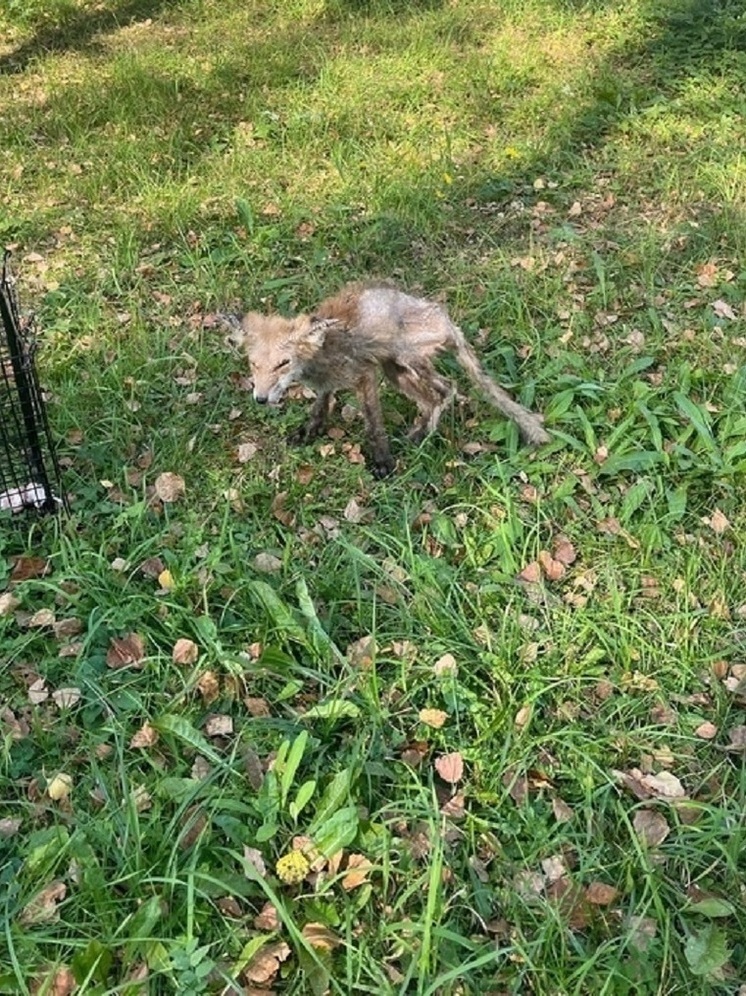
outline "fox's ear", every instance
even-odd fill
[[[328,331],[332,328],[337,326],[341,323],[337,319],[322,318],[312,314],[308,320],[308,327],[303,339],[320,347],[324,342]]]

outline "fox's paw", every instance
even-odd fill
[[[395,469],[395,462],[391,456],[383,457],[374,458],[372,463],[371,472],[376,479],[382,479],[391,475]]]

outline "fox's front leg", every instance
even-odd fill
[[[357,387],[370,444],[373,464],[371,469],[374,476],[379,478],[392,474],[395,464],[390,452],[388,437],[384,426],[377,383],[378,378],[377,371],[371,371],[360,380]]]
[[[321,392],[317,396],[310,410],[307,422],[298,429],[291,433],[288,438],[291,445],[299,445],[310,441],[320,435],[323,430],[335,396],[330,392]]]

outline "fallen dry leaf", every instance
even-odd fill
[[[442,755],[435,759],[434,765],[437,772],[442,779],[450,784],[456,784],[462,779],[464,771],[463,759],[460,752],[453,752],[448,754]]]
[[[342,888],[346,891],[350,891],[362,885],[368,881],[369,874],[373,866],[369,860],[363,855],[359,854],[351,854],[348,859],[347,864],[346,873],[341,882]]]
[[[521,708],[516,715],[514,721],[515,727],[519,730],[523,730],[528,724],[530,720],[532,712],[532,708],[529,704]]]
[[[289,957],[291,950],[285,941],[280,941],[273,944],[264,946],[253,957],[242,973],[242,977],[246,981],[261,984],[265,984],[271,981],[279,970],[281,964]]]
[[[323,924],[319,923],[306,923],[302,930],[302,935],[312,947],[325,951],[331,951],[341,944],[341,940],[336,934]]]
[[[70,996],[77,989],[78,984],[72,971],[69,967],[63,965],[53,970],[53,974],[40,981],[40,985],[38,989],[32,985],[32,992],[37,993],[42,993],[46,996]]]
[[[630,944],[639,952],[643,952],[647,950],[651,941],[655,938],[657,930],[657,923],[654,919],[640,916],[630,916],[625,920],[624,925],[629,932],[628,936]]]
[[[662,843],[670,833],[670,826],[662,814],[652,810],[641,809],[634,815],[633,824],[635,832],[640,840],[649,847],[655,847]]]
[[[6,839],[15,835],[22,825],[22,819],[8,817],[0,819],[0,838]]]
[[[265,698],[257,697],[245,697],[244,704],[251,715],[256,718],[267,717],[271,715],[271,711],[268,703]]]
[[[171,591],[175,585],[175,581],[171,571],[165,568],[158,576],[157,580],[160,587],[163,591]]]
[[[233,734],[233,721],[231,716],[222,714],[214,714],[207,718],[205,725],[205,731],[208,736],[212,737],[227,736]]]
[[[278,557],[266,552],[260,552],[254,559],[254,569],[263,573],[272,573],[282,570],[282,562]]]
[[[730,522],[721,510],[716,508],[710,518],[704,520],[716,534],[721,535],[730,527]]]
[[[6,617],[12,614],[21,603],[21,601],[11,592],[6,591],[0,595],[0,617]]]
[[[603,882],[595,881],[588,886],[585,891],[585,898],[587,902],[593,905],[604,906],[608,906],[615,900],[619,893],[618,889]]]
[[[563,563],[553,558],[551,554],[545,550],[541,550],[538,555],[538,559],[541,569],[548,580],[553,581],[560,580],[566,572],[566,568]]]
[[[554,559],[564,565],[569,567],[577,558],[577,553],[572,543],[565,538],[558,538],[554,547]]]
[[[726,751],[737,753],[746,753],[746,725],[738,725],[729,730],[730,743],[725,748]]]
[[[572,808],[560,798],[556,796],[551,799],[553,813],[555,820],[559,823],[569,822],[573,817],[574,814]]]
[[[72,790],[73,784],[73,780],[71,776],[63,772],[59,772],[48,782],[46,791],[50,799],[54,801],[59,801],[67,797]]]
[[[707,262],[699,265],[696,269],[697,277],[697,282],[700,287],[707,288],[716,286],[718,282],[718,269],[715,263]]]
[[[448,718],[447,713],[441,710],[422,708],[418,715],[420,722],[435,729],[439,729],[444,725]]]
[[[695,736],[705,740],[713,740],[717,735],[719,728],[709,721],[705,721],[696,728],[694,732]]]
[[[732,321],[736,321],[738,317],[729,303],[722,299],[719,299],[712,303],[712,307],[715,313],[719,318],[723,318]]]
[[[465,816],[465,796],[463,792],[457,792],[443,803],[440,809],[441,814],[448,817],[453,820],[462,820]]]
[[[197,689],[202,697],[204,704],[209,705],[218,698],[220,693],[219,682],[217,675],[212,670],[207,670],[201,674],[196,684]]]
[[[11,582],[18,583],[27,580],[41,577],[48,573],[50,569],[47,559],[38,557],[22,555],[11,559],[13,566],[10,578]]]
[[[19,922],[25,925],[49,923],[57,920],[59,915],[58,910],[58,904],[64,899],[67,889],[65,883],[60,880],[55,880],[42,890],[24,907],[19,916]]]
[[[164,472],[157,477],[154,483],[155,493],[160,500],[165,503],[173,503],[185,495],[185,483],[183,477],[171,472]]]
[[[145,646],[143,638],[138,633],[131,633],[123,637],[112,639],[107,653],[106,662],[107,666],[112,669],[119,669],[129,666],[138,669],[142,668],[142,662],[145,655]]]
[[[197,662],[199,655],[199,648],[191,639],[185,638],[179,638],[174,645],[172,651],[172,659],[174,663],[181,665],[191,665]]]
[[[134,787],[130,793],[130,798],[137,812],[144,812],[151,808],[152,804],[152,797],[144,785],[141,784]]]
[[[253,923],[254,928],[258,930],[269,931],[275,931],[279,929],[280,925],[280,921],[277,909],[271,902],[266,902],[258,915],[254,918]]]
[[[433,666],[433,671],[435,675],[439,677],[448,676],[456,676],[458,672],[458,666],[455,658],[451,653],[446,653],[437,660]]]
[[[45,628],[54,626],[56,619],[54,612],[47,608],[42,608],[36,612],[28,619],[27,628]]]
[[[151,726],[148,722],[145,722],[141,728],[133,735],[130,741],[130,747],[135,748],[149,748],[155,745],[159,739],[157,730]]]
[[[526,565],[518,575],[519,580],[532,584],[538,583],[541,579],[541,569],[539,564],[536,560]]]
[[[52,693],[52,698],[58,708],[62,709],[66,708],[70,708],[76,704],[81,699],[81,690],[76,687],[67,687],[58,689]]]
[[[49,692],[46,686],[46,681],[42,678],[38,678],[28,687],[28,697],[30,702],[35,705],[39,705],[49,698]]]
[[[238,445],[236,453],[237,460],[241,465],[251,460],[255,456],[258,451],[258,445],[253,442],[245,442]]]
[[[362,637],[347,646],[346,652],[346,656],[349,663],[352,667],[363,670],[370,668],[373,663],[376,651],[376,644],[373,636],[368,635]]]
[[[265,878],[267,873],[266,864],[262,854],[258,849],[245,845],[243,852],[244,862],[252,868],[261,878]]]

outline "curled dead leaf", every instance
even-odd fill
[[[434,765],[437,772],[442,779],[450,784],[456,784],[462,779],[464,771],[464,767],[462,755],[458,752],[453,752],[448,754],[442,755],[435,759]]]
[[[222,714],[215,714],[208,717],[205,723],[205,731],[208,736],[212,737],[227,736],[233,734],[233,721],[231,716]]]
[[[341,944],[341,940],[336,934],[323,924],[319,923],[307,923],[302,930],[302,935],[312,947],[324,951],[331,951]]]
[[[173,503],[185,495],[185,483],[183,477],[171,472],[164,472],[157,477],[154,483],[155,493],[160,500],[165,503]]]
[[[67,886],[60,880],[54,880],[37,894],[22,910],[19,916],[19,922],[25,925],[48,923],[58,920],[58,905],[66,896]]]
[[[141,728],[132,737],[130,741],[130,747],[135,748],[149,748],[155,745],[158,740],[158,731],[147,722],[145,722]]]
[[[199,648],[191,639],[185,638],[179,638],[175,643],[172,650],[172,659],[174,663],[181,665],[192,665],[198,660],[199,654]]]
[[[670,826],[662,814],[653,810],[641,809],[634,815],[633,824],[635,832],[640,840],[649,847],[655,847],[662,843],[670,833]]]
[[[544,574],[548,580],[553,581],[560,580],[566,572],[566,568],[564,564],[556,559],[546,550],[541,550],[538,555],[539,564]]]
[[[620,891],[614,887],[599,881],[594,881],[585,889],[585,900],[592,905],[607,906],[614,902]]]
[[[260,984],[270,983],[279,970],[280,964],[288,958],[291,952],[290,948],[285,941],[280,941],[273,944],[264,946],[256,953],[242,973],[244,981]]]
[[[50,799],[54,801],[59,801],[66,798],[72,790],[73,784],[73,780],[71,776],[63,772],[59,772],[48,782],[46,791]]]
[[[530,584],[535,584],[540,582],[542,575],[540,565],[536,560],[526,565],[521,571],[518,576],[519,580],[523,581]]]
[[[371,863],[364,855],[358,854],[351,854],[348,859],[347,864],[346,873],[341,882],[342,888],[346,891],[350,891],[366,883],[369,879],[369,875],[373,867]]]
[[[448,718],[448,714],[441,710],[424,708],[419,711],[418,717],[420,722],[435,729],[439,729],[444,725]]]
[[[138,633],[131,633],[123,637],[112,639],[107,654],[106,663],[109,668],[117,670],[126,667],[131,666],[136,669],[140,669],[145,655],[145,646],[143,638]]]

